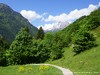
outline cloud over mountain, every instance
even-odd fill
[[[38,26],[38,28],[41,26],[42,26],[45,31],[55,31],[63,29],[70,24],[66,21],[67,22],[57,22],[49,24],[47,24]]]
[[[20,12],[22,16],[29,20],[30,22],[36,19],[39,19],[43,16],[39,14],[34,11],[28,10],[23,10]]]
[[[63,13],[59,15],[55,16],[49,15],[48,18],[44,19],[45,22],[59,22],[59,21],[63,22],[67,21],[70,22],[81,17],[85,15],[88,15],[93,11],[97,9],[97,6],[95,5],[90,4],[88,8],[84,8],[79,10],[77,9],[74,10],[69,13],[70,14]]]
[[[68,26],[69,24],[70,23],[71,23],[75,20],[81,17],[86,15],[87,16],[88,15],[95,10],[100,6],[100,1],[98,5],[95,5],[91,4],[86,8],[80,9],[76,9],[67,14],[68,13],[63,13],[59,15],[54,16],[52,15],[47,16],[49,17],[42,19],[46,22],[53,22],[51,24],[47,24],[43,25],[42,26],[44,30],[51,30],[55,28],[59,29],[60,29],[61,26],[59,26],[59,21],[60,23],[61,21],[60,25],[62,25],[62,27],[65,22],[66,24],[65,23],[64,27]],[[68,23],[66,23],[66,22],[67,22]],[[61,24],[61,23],[62,23],[63,24]],[[59,27],[60,28],[58,28],[58,27]]]
[[[100,7],[100,3],[99,1],[98,5],[95,5],[91,4],[86,8],[80,9],[76,9],[74,10],[69,13],[62,13],[58,15],[53,15],[46,13],[41,14],[41,15],[34,11],[28,10],[23,10],[19,13],[23,14],[21,15],[26,18],[32,23],[34,20],[39,19],[40,21],[41,23],[41,21],[45,23],[41,25],[38,25],[38,27],[42,26],[44,30],[47,30],[48,32],[48,30],[61,29],[67,26],[74,21],[79,18],[86,15],[87,16],[88,15],[99,7]]]

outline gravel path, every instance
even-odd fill
[[[73,75],[73,74],[69,69],[63,68],[62,67],[50,64],[29,64],[32,65],[45,65],[52,66],[62,71],[63,75]]]

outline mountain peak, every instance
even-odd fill
[[[15,11],[9,6],[5,4],[1,3],[0,4],[0,36],[1,34],[4,38],[5,36],[5,40],[6,38],[8,42],[11,43],[14,39],[16,35],[22,27],[28,27],[30,32],[33,36],[35,35],[38,29],[28,22],[28,20],[21,16],[21,14]]]
[[[8,6],[6,4],[2,3],[0,3],[0,6]]]
[[[13,11],[9,6],[3,3],[0,3],[0,12],[7,13],[12,13]]]
[[[11,8],[9,6],[3,3],[0,3],[0,9],[3,8]]]

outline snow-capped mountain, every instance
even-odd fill
[[[50,31],[56,31],[61,30],[68,26],[70,24],[67,22],[56,22],[58,23],[53,23],[51,27],[47,29],[43,29],[47,32]],[[44,28],[44,27],[43,26],[43,28]]]

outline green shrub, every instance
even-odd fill
[[[95,39],[93,35],[94,34],[89,33],[88,31],[80,30],[80,32],[79,30],[75,36],[74,35],[73,42],[74,46],[73,47],[73,51],[77,54],[83,51],[91,48],[97,45],[95,43]]]

